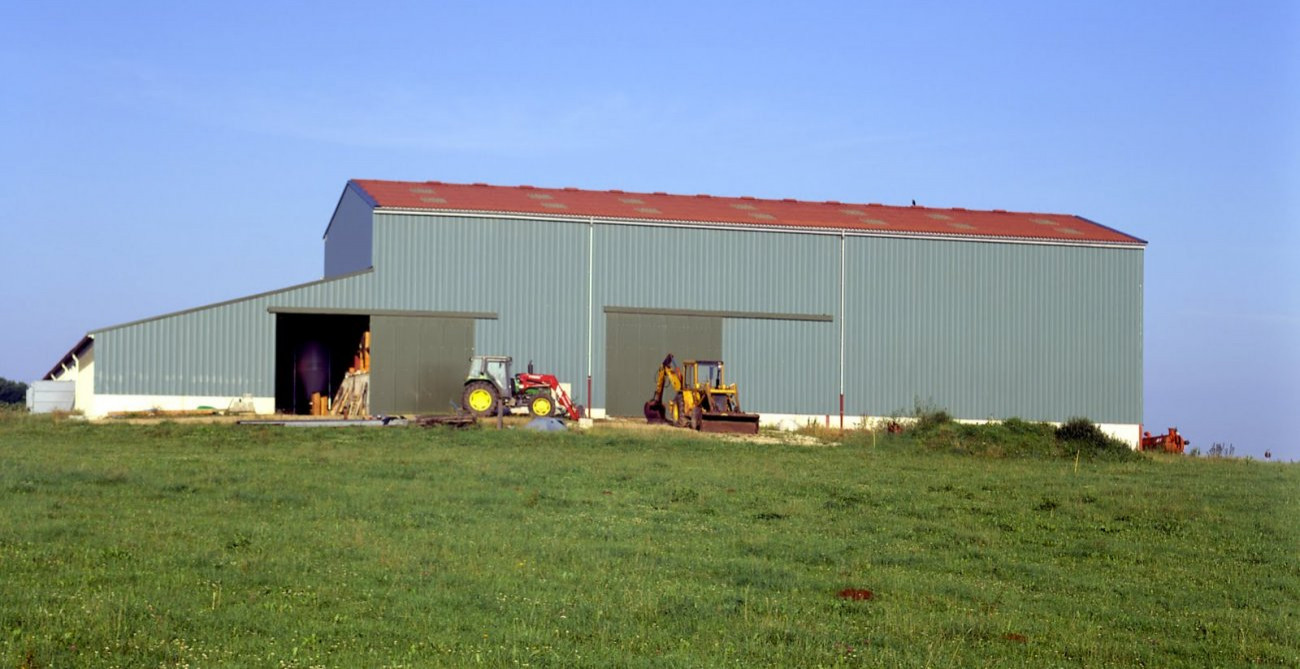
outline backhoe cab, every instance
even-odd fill
[[[644,413],[648,423],[665,423],[707,432],[758,434],[759,415],[744,413],[741,408],[736,384],[727,385],[724,380],[724,363],[720,360],[687,360],[680,370],[673,366],[673,355],[669,353],[659,368],[652,397],[644,406]],[[663,392],[670,383],[676,392],[670,402],[664,403]]]
[[[480,417],[494,415],[500,410],[508,411],[511,407],[527,407],[530,414],[539,417],[565,415],[573,420],[579,420],[580,413],[554,375],[534,373],[530,361],[527,372],[511,376],[512,357],[487,355],[472,357],[462,395],[462,407],[468,412]]]

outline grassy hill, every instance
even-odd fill
[[[8,414],[0,428],[0,667],[135,666],[357,667],[488,666],[574,667],[821,666],[1300,666],[1300,466],[1224,459],[1085,457],[1033,448],[1037,425],[978,431],[949,425],[900,435],[851,433],[833,443],[729,442],[669,429],[548,434],[483,429],[460,432],[414,428],[308,430],[217,425],[96,425]]]

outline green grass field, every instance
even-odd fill
[[[969,448],[979,435],[954,429],[936,440],[853,432],[835,444],[742,443],[665,430],[545,434],[479,429],[460,432],[415,428],[292,429],[211,425],[98,425],[9,414],[0,427],[0,667],[318,667],[529,666],[535,667],[898,666],[1300,666],[1300,466],[1235,460],[1005,456],[1015,447]]]

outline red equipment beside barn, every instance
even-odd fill
[[[1178,433],[1177,428],[1172,427],[1168,429],[1168,433],[1154,436],[1149,432],[1144,432],[1140,444],[1140,451],[1158,451],[1169,453],[1182,454],[1191,442]]]

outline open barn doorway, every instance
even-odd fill
[[[311,415],[313,393],[320,397],[333,398],[350,367],[355,366],[354,358],[370,330],[370,316],[363,314],[316,314],[278,313],[276,321],[275,399],[277,412],[289,414]]]

